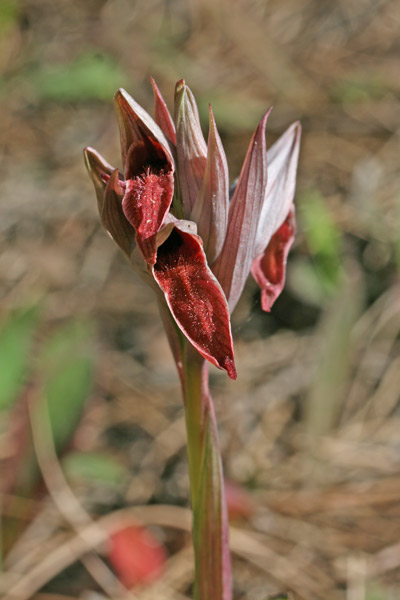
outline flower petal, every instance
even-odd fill
[[[295,213],[293,204],[291,209],[284,222],[272,236],[267,247],[264,252],[255,259],[251,269],[251,273],[261,289],[261,299],[262,309],[267,312],[270,312],[272,306],[284,287],[286,271],[286,264],[288,253],[294,240],[295,230]]]
[[[173,145],[176,145],[176,137],[175,126],[172,118],[166,104],[156,83],[153,77],[150,77],[150,80],[153,90],[155,102],[155,120],[163,132],[167,139],[171,141]]]
[[[258,223],[263,204],[267,181],[267,173],[265,127],[271,108],[264,116],[252,137],[229,210],[228,226],[224,245],[218,258],[212,269],[220,283],[226,295],[231,313],[235,307],[243,289],[253,261]]]
[[[122,204],[124,214],[136,231],[136,242],[146,262],[153,265],[156,260],[156,235],[163,222],[171,204],[174,190],[174,181],[172,171],[166,172],[162,170],[158,173],[153,173],[148,167],[143,175],[130,179],[126,183],[126,192]]]
[[[103,226],[126,255],[130,258],[134,247],[135,235],[135,230],[124,215],[122,204],[122,200],[124,193],[120,183],[118,169],[114,169],[106,185],[104,196],[104,204],[100,215]]]
[[[185,217],[189,217],[198,195],[205,174],[207,154],[207,146],[201,129],[198,110],[195,99],[191,91],[186,85],[183,79],[176,84],[175,97],[175,114],[176,134],[177,156],[179,179],[183,208]]]
[[[106,183],[108,178],[115,169],[94,149],[90,147],[86,147],[84,150],[84,156],[85,164],[94,185],[96,193],[99,213],[101,214],[103,206]]]
[[[120,129],[122,157],[124,168],[125,180],[141,175],[145,167],[149,165],[159,169],[163,169],[167,171],[174,171],[174,162],[166,138],[159,127],[148,113],[124,90],[120,89],[116,94],[114,100]]]
[[[228,218],[229,204],[229,190],[228,167],[224,150],[216,125],[211,106],[209,106],[209,128],[207,161],[205,174],[202,186],[192,211],[191,219],[197,223],[199,234],[202,238],[208,262],[210,266],[217,258],[222,248],[225,238]]]
[[[153,268],[153,273],[156,281],[164,293],[169,308],[178,326],[188,339],[203,357],[219,368],[226,370],[232,379],[236,379],[236,372],[233,353],[233,346],[228,308],[224,294],[219,284],[208,267],[200,238],[196,235],[182,231],[177,224],[168,238],[158,249],[156,262]]]
[[[301,124],[295,121],[267,152],[268,174],[268,180],[264,204],[262,209],[257,231],[257,240],[255,256],[259,255],[266,247],[272,235],[280,226],[286,218],[293,202],[295,192],[296,176],[299,152],[301,132]]]

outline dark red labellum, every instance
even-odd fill
[[[154,266],[154,276],[165,295],[169,307],[179,327],[201,354],[216,366],[226,370],[232,379],[236,379],[229,314],[226,299],[218,282],[211,272],[207,264],[201,240],[198,236],[181,231],[176,227],[163,245],[158,248],[157,261]]]

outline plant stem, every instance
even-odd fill
[[[232,594],[231,570],[228,535],[228,523],[225,499],[223,476],[214,409],[208,386],[208,366],[205,361],[190,344],[186,344],[183,355],[182,384],[185,406],[187,434],[187,445],[192,508],[193,512],[193,539],[195,558],[195,600],[231,600]]]
[[[187,436],[187,448],[189,471],[192,508],[195,504],[195,500],[197,496],[199,487],[202,458],[204,415],[205,406],[204,405],[204,391],[203,369],[206,369],[205,361],[198,353],[192,350],[192,346],[187,345],[183,365],[183,393],[185,404],[185,412]]]

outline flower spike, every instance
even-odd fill
[[[123,170],[122,175],[93,149],[85,149],[86,165],[94,183],[102,224],[128,257],[133,267],[157,292],[164,319],[172,318],[176,323],[167,330],[178,368],[182,371],[182,333],[198,352],[212,364],[227,371],[231,379],[236,377],[229,313],[234,309],[250,271],[262,289],[262,306],[268,311],[283,287],[287,254],[295,234],[293,199],[300,138],[300,125],[295,122],[267,152],[264,131],[270,110],[264,116],[254,133],[230,204],[227,161],[211,108],[209,114],[208,147],[202,134],[197,106],[192,92],[181,79],[176,85],[174,123],[156,83],[151,79],[155,101],[155,120],[121,88],[115,95],[115,105],[120,129]]]

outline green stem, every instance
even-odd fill
[[[195,600],[231,600],[232,594],[231,570],[228,537],[228,523],[225,499],[223,475],[213,403],[208,388],[208,364],[188,342],[183,351],[181,376],[185,407],[187,434],[187,446],[192,508],[193,512],[193,539],[195,558]]]
[[[183,393],[185,404],[185,410],[187,437],[187,447],[189,471],[192,507],[195,505],[199,487],[202,461],[203,441],[204,434],[203,430],[204,422],[204,386],[203,369],[206,368],[204,359],[195,351],[191,345],[187,344],[186,347],[183,362]]]

